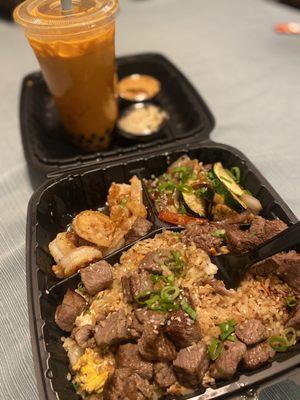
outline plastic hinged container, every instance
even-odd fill
[[[248,159],[240,152],[232,147],[212,142],[208,137],[214,126],[214,118],[203,100],[183,75],[163,56],[156,54],[142,54],[137,56],[123,57],[118,60],[119,77],[134,73],[143,73],[153,75],[162,82],[163,88],[156,101],[169,112],[171,118],[160,138],[149,143],[135,144],[116,138],[108,151],[91,155],[81,154],[61,138],[63,129],[53,102],[40,73],[31,74],[24,79],[21,100],[21,130],[26,158],[30,167],[43,173],[47,178],[41,187],[33,194],[28,207],[27,232],[27,288],[32,345],[40,400],[74,400],[78,398],[67,378],[68,368],[68,358],[62,347],[61,337],[63,333],[54,322],[55,311],[68,287],[75,288],[79,280],[79,274],[59,281],[52,272],[51,268],[53,261],[48,249],[49,242],[70,223],[75,214],[86,209],[104,208],[108,189],[112,182],[127,182],[135,173],[142,179],[163,173],[169,164],[185,153],[206,163],[220,161],[226,166],[236,165],[241,169],[241,181],[263,204],[263,216],[269,218],[279,217],[288,224],[295,223],[297,218],[265,179]],[[219,399],[295,367],[300,363],[299,344],[292,351],[278,355],[273,363],[255,371],[237,375],[231,382],[219,382],[216,387],[205,390],[202,388],[186,398],[200,399]],[[148,210],[148,217],[153,223],[152,231],[146,237],[152,237],[166,227],[175,230],[181,229],[169,226],[158,219],[157,212],[145,189],[144,200]],[[104,258],[111,263],[117,262],[122,252],[133,245],[131,244]]]

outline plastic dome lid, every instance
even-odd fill
[[[44,35],[51,34],[55,34],[59,35],[63,34],[80,32],[104,26],[113,20],[118,7],[118,0],[72,0],[72,10],[68,11],[62,11],[60,0],[26,0],[17,7],[14,11],[14,20],[24,28],[29,30],[34,33]]]

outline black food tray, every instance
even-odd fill
[[[170,119],[164,127],[161,134],[158,138],[146,143],[140,143],[124,139],[116,134],[109,148],[101,152],[90,154],[82,152],[69,143],[64,133],[64,128],[61,122],[54,102],[48,90],[45,82],[40,72],[30,74],[24,78],[22,86],[20,109],[21,131],[24,150],[28,164],[34,169],[47,174],[67,169],[90,162],[105,162],[117,159],[126,158],[134,154],[138,155],[150,149],[154,150],[173,143],[182,143],[193,140],[206,140],[214,126],[214,118],[201,97],[180,71],[169,61],[163,55],[147,53],[133,56],[120,57],[117,61],[119,79],[134,73],[149,74],[157,78],[161,83],[162,87],[161,91],[155,99],[155,103],[164,108],[170,115]],[[129,105],[121,100],[120,105],[120,110]]]
[[[240,166],[242,183],[262,202],[264,216],[268,218],[278,217],[290,224],[296,222],[296,217],[276,192],[244,155],[232,147],[211,142],[200,144],[187,144],[179,149],[171,148],[167,151],[159,151],[145,156],[133,157],[122,162],[116,161],[100,166],[96,164],[92,167],[82,167],[73,172],[54,177],[43,185],[32,197],[28,209],[27,234],[27,285],[31,336],[40,400],[73,400],[78,399],[66,377],[68,372],[68,361],[60,339],[64,334],[54,322],[54,313],[67,288],[76,286],[79,280],[78,274],[59,282],[51,272],[52,259],[47,246],[57,233],[65,229],[72,216],[82,210],[104,206],[108,188],[112,182],[127,182],[134,173],[141,178],[148,178],[153,174],[157,176],[164,172],[169,164],[185,153],[206,163],[220,161],[226,166]],[[200,399],[217,399],[240,391],[248,387],[289,369],[300,363],[299,344],[292,351],[278,355],[273,363],[253,372],[236,376],[232,381],[220,383],[213,389],[202,390],[187,398]],[[146,237],[152,237],[168,225],[159,222],[156,211],[146,192],[145,200],[150,218],[153,222],[153,229]],[[105,258],[112,264],[128,246]]]

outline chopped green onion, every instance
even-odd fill
[[[272,349],[273,349],[278,352],[285,352],[288,348],[289,346],[287,341],[286,338],[279,336],[271,336],[268,340],[268,342]]]
[[[236,337],[234,333],[230,334],[226,339],[227,340],[234,342],[236,341]]]
[[[233,332],[234,334],[236,322],[233,320],[228,320],[220,324],[219,325],[221,331],[220,336],[221,340],[223,341],[229,337]]]
[[[183,299],[181,302],[181,306],[184,312],[186,312],[194,321],[197,317],[197,313],[196,312],[190,305],[186,299]]]
[[[160,299],[159,295],[156,294],[152,296],[147,300],[145,300],[144,304],[148,305],[146,306],[150,308],[153,306],[161,304],[160,303]]]
[[[169,274],[171,275],[168,275],[165,279],[166,282],[171,285],[174,281],[175,278],[173,274]]]
[[[296,330],[292,327],[290,327],[285,329],[284,329],[283,333],[283,337],[286,339],[288,346],[294,346],[296,344],[297,340]]]
[[[167,312],[170,311],[177,311],[179,309],[179,305],[177,303],[165,302],[163,303],[161,303],[161,311]]]
[[[80,387],[79,383],[75,382],[72,382],[73,387],[76,392],[77,392]]]
[[[85,290],[84,286],[82,282],[79,282],[77,288],[78,291],[82,292],[86,291]]]
[[[176,188],[176,186],[173,182],[169,181],[165,182],[163,182],[158,185],[158,190],[162,192],[164,191],[167,192],[173,193]]]
[[[202,187],[200,188],[195,191],[195,195],[198,197],[204,197],[206,195],[208,188],[206,187]]]
[[[127,203],[129,199],[129,198],[126,197],[122,199],[119,205],[121,208],[124,208]]]
[[[161,297],[163,301],[168,302],[170,302],[174,300],[179,296],[180,292],[179,288],[174,286],[167,286],[161,290]]]
[[[187,173],[191,174],[193,171],[192,167],[186,166],[181,166],[177,167],[174,167],[171,171],[172,174],[179,173]]]
[[[157,283],[158,282],[162,279],[162,275],[151,273],[150,276],[150,278],[153,283]]]
[[[219,229],[221,230],[217,230],[213,231],[211,235],[214,237],[219,238],[224,238],[225,236],[225,229]]]
[[[180,183],[184,184],[187,180],[192,179],[193,179],[194,175],[193,170],[191,167],[185,166],[181,166],[183,167],[176,167],[171,170],[172,175],[174,175],[180,182]]]
[[[212,361],[215,361],[220,355],[222,351],[223,346],[222,342],[218,339],[217,338],[213,338],[209,346],[208,351],[210,357]]]
[[[241,175],[239,167],[235,166],[236,167],[232,167],[230,171],[232,176],[233,176],[234,180],[238,183],[240,182],[240,179]]]
[[[181,183],[176,186],[176,187],[179,192],[184,193],[193,193],[194,191],[192,187],[184,183]]]
[[[167,266],[172,270],[180,270],[185,266],[185,262],[183,260],[179,251],[175,250],[171,250],[171,257],[166,263]]]
[[[297,304],[298,303],[296,298],[294,297],[296,296],[288,296],[286,299],[286,303],[289,308],[292,308],[296,306]]]
[[[152,293],[149,291],[143,291],[134,296],[134,298],[136,302],[142,305],[146,304],[146,301],[149,300],[150,297]]]

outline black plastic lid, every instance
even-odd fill
[[[160,54],[147,53],[138,55],[122,57],[117,60],[119,79],[134,73],[148,74],[157,78],[162,84],[161,92],[155,97],[155,102],[167,111],[171,117],[158,138],[146,143],[138,143],[130,141],[115,135],[111,145],[107,150],[92,154],[86,154],[71,145],[65,137],[64,132],[55,104],[48,90],[44,80],[40,72],[33,73],[25,77],[23,81],[20,108],[21,130],[22,138],[26,159],[30,167],[41,172],[45,175],[56,175],[78,166],[97,163],[105,163],[110,161],[124,159],[142,155],[158,149],[170,148],[170,144],[178,147],[195,141],[202,142],[208,139],[215,123],[213,116],[202,98],[181,72],[168,60]],[[121,111],[126,105],[123,101],[119,101]]]

